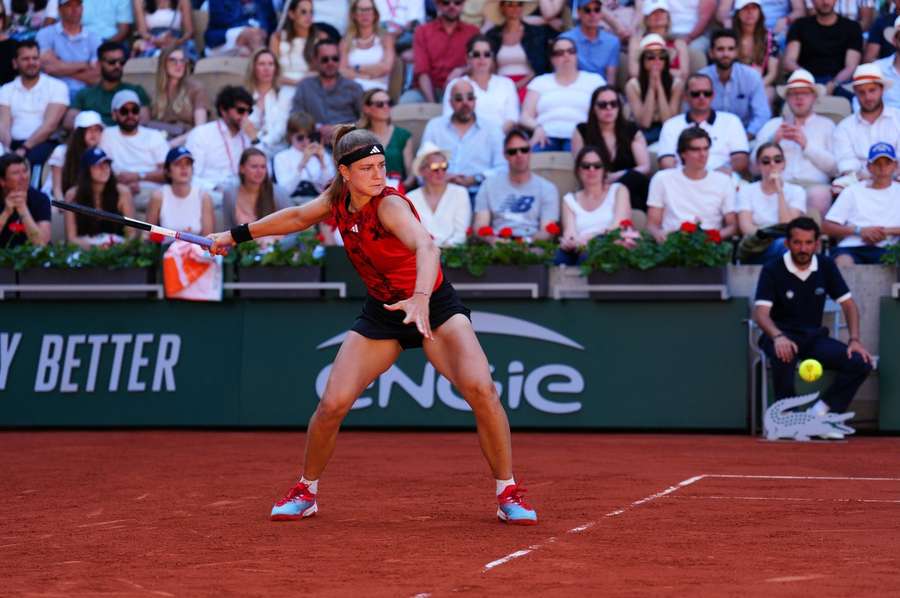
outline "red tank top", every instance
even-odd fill
[[[411,201],[393,188],[386,187],[380,195],[375,197],[358,212],[349,212],[349,192],[345,199],[332,207],[332,215],[337,224],[348,257],[372,296],[381,302],[391,303],[410,298],[415,290],[416,272],[416,254],[408,248],[392,233],[387,230],[378,218],[377,211],[382,200],[387,196],[395,195],[404,199],[412,210],[416,218],[420,219]],[[438,288],[444,279],[440,268],[433,289]]]

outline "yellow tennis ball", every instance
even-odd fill
[[[820,362],[814,359],[806,359],[799,364],[799,374],[802,379],[807,382],[813,382],[819,379],[823,373],[823,368]]]

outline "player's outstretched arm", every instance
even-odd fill
[[[286,235],[304,230],[326,219],[331,214],[331,207],[325,195],[321,195],[315,199],[301,206],[286,208],[275,212],[259,220],[249,224],[249,231],[252,238],[257,238],[276,235]],[[210,253],[222,255],[227,254],[230,247],[236,244],[230,231],[212,234],[208,237],[214,241],[213,246],[209,249]]]

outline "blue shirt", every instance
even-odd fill
[[[134,20],[131,0],[84,0],[82,23],[84,27],[102,40],[109,39],[117,34],[117,24],[133,24]]]
[[[714,110],[725,112],[729,112],[738,116],[747,132],[755,136],[762,127],[771,117],[771,113],[761,76],[754,69],[741,63],[733,62],[730,79],[724,85],[719,78],[715,64],[711,64],[698,71],[712,79],[715,94],[712,104]]]
[[[52,50],[59,60],[70,62],[95,62],[97,58],[97,49],[101,43],[101,39],[83,27],[81,32],[74,36],[67,35],[62,28],[62,23],[58,22],[43,28],[37,33],[36,40],[42,51]],[[68,77],[59,78],[68,86],[71,98],[75,93],[86,86],[84,82]]]
[[[579,69],[595,73],[607,78],[607,67],[618,67],[620,42],[616,36],[602,29],[598,29],[598,33],[595,40],[588,39],[579,26],[564,33],[559,37],[573,41],[577,51]]]
[[[503,155],[503,138],[502,127],[499,123],[477,119],[461,138],[451,122],[451,116],[441,116],[429,120],[424,130],[421,145],[429,141],[450,153],[448,173],[470,176],[479,175],[485,176],[506,165]]]

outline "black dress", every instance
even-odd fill
[[[588,123],[584,122],[576,126],[584,142],[585,147],[589,145],[598,147],[601,151],[601,157],[608,166],[610,172],[627,171],[619,180],[629,191],[631,208],[646,211],[646,206],[649,183],[649,177],[633,169],[637,166],[631,147],[631,144],[639,129],[634,123],[627,123],[628,130],[626,138],[618,140],[615,155],[611,155],[599,130],[592,130],[588,129]]]

